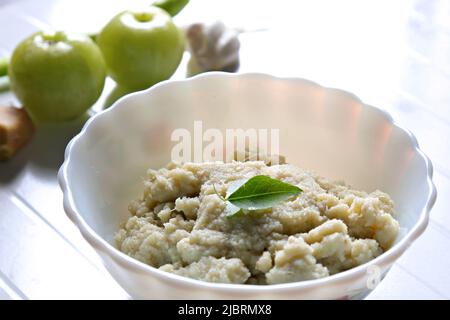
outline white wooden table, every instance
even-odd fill
[[[438,199],[431,213],[431,221],[425,233],[393,267],[381,284],[369,295],[368,299],[434,299],[450,298],[450,102],[450,1],[408,0],[390,1],[331,1],[193,0],[175,20],[181,25],[195,21],[221,19],[231,26],[246,29],[241,36],[241,72],[255,71],[284,76],[295,76],[308,78],[327,86],[337,87],[354,92],[365,101],[388,110],[397,120],[415,134],[422,148],[432,160],[435,168],[434,180],[438,190]],[[64,214],[62,204],[62,194],[56,182],[57,169],[62,162],[65,145],[78,130],[78,126],[64,126],[57,128],[40,128],[32,142],[9,163],[0,163],[0,299],[49,298],[100,298],[125,299],[130,298],[106,272],[98,258]],[[18,42],[33,31],[47,27],[83,32],[96,31],[115,13],[130,5],[133,1],[91,0],[75,1],[63,0],[0,0],[0,56],[10,54]],[[11,93],[2,93],[0,97],[0,104],[18,103]],[[184,77],[184,63],[174,78]],[[111,90],[113,83],[109,79],[104,94]],[[92,111],[100,108],[104,95]]]

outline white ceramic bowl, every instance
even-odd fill
[[[306,80],[298,79],[283,79],[261,74],[240,74],[211,73],[180,81],[166,81],[147,90],[131,94],[121,99],[110,108],[89,120],[81,132],[71,141],[66,150],[65,161],[59,172],[59,181],[64,194],[64,207],[69,217],[77,226],[85,238],[100,255],[106,267],[119,284],[134,298],[156,298],[203,299],[207,298],[290,299],[340,298],[351,297],[363,291],[370,276],[367,271],[369,266],[377,265],[384,274],[394,262],[426,228],[430,209],[434,203],[436,191],[432,181],[432,165],[420,149],[413,135],[398,126],[386,112],[363,103],[352,94],[339,90],[326,88]],[[178,127],[192,129],[194,120],[202,120],[205,128],[280,128],[280,149],[290,163],[313,170],[326,177],[344,180],[354,187],[369,191],[380,189],[390,194],[395,202],[400,224],[404,231],[391,249],[365,265],[322,279],[294,283],[266,286],[215,284],[193,280],[160,271],[125,255],[114,247],[113,237],[119,225],[128,215],[127,204],[142,193],[142,178],[149,167],[160,168],[170,160],[170,151],[174,144],[170,139],[171,132]]]

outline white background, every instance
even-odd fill
[[[386,109],[401,124],[412,131],[418,139],[421,147],[431,159],[435,168],[434,180],[438,190],[438,199],[431,213],[431,221],[425,233],[393,267],[381,284],[369,295],[368,299],[450,299],[450,167],[448,159],[450,152],[450,1],[408,0],[388,1],[279,1],[193,0],[175,20],[180,26],[197,21],[221,19],[230,26],[245,30],[241,35],[241,72],[254,71],[283,76],[296,76],[310,79],[323,85],[337,87],[354,92],[366,102]],[[56,183],[56,172],[63,159],[63,151],[67,141],[80,129],[78,124],[56,128],[40,128],[31,143],[10,162],[0,164],[0,298],[102,298],[127,299],[127,295],[109,276],[92,250],[65,216],[62,206],[62,195]],[[82,32],[97,32],[111,16],[133,3],[143,1],[93,0],[74,1],[64,0],[0,0],[0,56],[11,54],[16,44],[37,29],[50,28]],[[18,104],[10,93],[2,93],[0,97],[0,104]],[[92,112],[99,110],[107,93],[114,84],[109,79],[104,94]],[[180,78],[185,77],[185,60],[173,77]]]

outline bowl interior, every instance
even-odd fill
[[[120,100],[112,109],[103,113],[90,123],[72,146],[69,165],[67,169],[68,183],[76,209],[95,232],[112,244],[114,234],[128,215],[127,205],[130,201],[141,196],[143,179],[147,168],[160,168],[170,160],[172,147],[178,142],[171,141],[171,133],[178,128],[185,128],[193,133],[194,120],[202,120],[203,129],[216,128],[220,130],[241,128],[270,129],[280,129],[280,153],[286,156],[288,162],[315,171],[323,176],[345,181],[352,186],[369,192],[378,189],[389,193],[395,202],[401,226],[407,231],[415,225],[426,203],[430,187],[427,182],[427,168],[424,158],[418,153],[410,136],[404,131],[395,126],[382,111],[365,105],[350,94],[335,89],[327,89],[305,80],[280,79],[259,75],[233,75],[213,74],[186,81],[166,83],[144,92],[132,95]]]

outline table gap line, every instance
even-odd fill
[[[445,177],[448,180],[450,180],[450,172],[446,170],[446,169],[441,166],[439,162],[434,162],[433,165],[434,171]]]
[[[423,285],[430,290],[435,293],[443,299],[447,299],[445,298],[447,297],[438,290],[432,286],[427,283],[419,277],[407,269],[402,265],[399,263],[394,264],[401,269],[403,271],[412,277]]]
[[[408,101],[412,103],[417,107],[434,117],[437,120],[441,122],[447,126],[450,127],[450,121],[435,112],[427,106],[427,104],[422,101],[418,98],[412,94],[400,88],[396,89],[393,94],[397,94]]]
[[[11,199],[18,207],[23,209],[22,211],[26,214],[33,219],[38,219],[57,234],[64,241],[93,266],[98,271],[103,274],[105,272],[99,268],[97,264],[90,259],[71,241],[60,231],[47,219],[24,198],[14,190],[11,190],[12,196],[11,194]]]
[[[406,49],[408,52],[408,57],[423,65],[424,68],[429,68],[433,71],[437,72],[442,75],[446,77],[450,77],[450,73],[448,72],[438,64],[437,64],[431,59],[419,52],[415,49],[410,46],[407,46]]]
[[[25,13],[21,12],[17,12],[17,15],[23,19],[40,30],[47,30],[51,29],[51,26],[45,22],[35,17]]]
[[[27,300],[28,298],[0,269],[0,283],[4,284],[5,287],[6,285],[8,291],[6,292],[11,295],[12,295],[12,298],[17,299]]]
[[[449,240],[450,240],[450,231],[449,229],[433,219],[430,219],[429,225],[431,225],[441,234]]]

